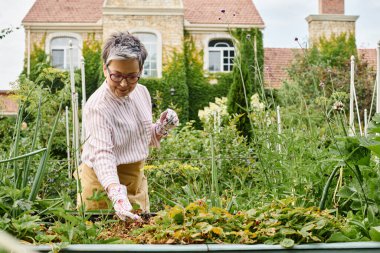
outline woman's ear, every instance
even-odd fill
[[[106,64],[103,63],[103,73],[106,78],[107,76],[107,68]]]

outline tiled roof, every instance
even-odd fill
[[[266,87],[271,88],[280,88],[284,80],[288,79],[287,71],[296,55],[302,53],[302,49],[288,48],[264,48],[264,82]],[[377,65],[376,56],[376,49],[358,49],[358,55],[360,59],[368,62],[368,65],[376,69],[376,63]]]
[[[18,109],[18,105],[16,99],[12,97],[14,95],[5,91],[0,91],[0,116],[3,115],[17,115]]]
[[[288,48],[264,48],[264,80],[266,87],[271,88],[280,88],[283,81],[287,79],[287,74],[286,70],[291,64],[296,55],[300,53],[302,49]]]
[[[264,23],[252,0],[187,0],[183,0],[185,12],[185,19],[192,24],[232,24],[230,25],[238,24],[263,26]]]
[[[95,23],[101,19],[102,15],[102,10],[103,0],[36,0],[34,4],[27,14],[23,20],[23,22],[39,22],[70,23]]]
[[[183,0],[185,13],[184,14],[185,19],[192,24],[229,24],[234,25],[238,24],[260,26],[265,25],[252,0]],[[38,22],[75,23],[94,23],[102,18],[102,8],[104,0],[37,0],[23,20],[23,22]]]
[[[367,61],[369,66],[371,66],[376,70],[377,61],[376,56],[376,49],[358,49],[358,56],[359,56],[361,60]]]

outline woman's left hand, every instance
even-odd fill
[[[174,128],[179,125],[179,120],[177,115],[175,111],[169,108],[162,113],[161,112],[160,118],[156,123],[156,133],[162,136],[166,136],[170,130]]]

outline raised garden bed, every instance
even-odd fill
[[[262,245],[264,244],[254,245],[228,244],[209,244],[187,245],[139,245],[133,244],[115,245],[103,244],[97,245],[93,244],[87,245],[80,244],[76,245],[71,245],[61,250],[60,252],[148,252],[152,253],[171,252],[220,252],[218,253],[227,252],[252,252],[256,253],[263,252],[267,253],[274,252],[309,252],[316,253],[320,252],[333,253],[338,252],[353,253],[351,252],[360,253],[380,252],[380,242],[349,242],[345,243],[323,243],[300,245],[295,246],[290,249],[284,248],[279,245]],[[51,252],[52,248],[51,246],[35,246],[30,249],[39,252]]]

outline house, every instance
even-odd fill
[[[71,41],[74,49],[74,65],[79,67],[81,56],[81,43],[94,33],[95,39],[103,40],[114,31],[127,30],[139,37],[146,46],[148,51],[148,57],[145,63],[143,76],[152,77],[162,77],[162,66],[167,62],[170,52],[176,49],[181,49],[185,31],[193,36],[197,48],[204,50],[204,68],[212,72],[224,72],[232,70],[232,60],[234,56],[234,49],[229,31],[232,28],[264,28],[264,23],[254,4],[251,0],[53,0],[37,0],[23,20],[22,23],[26,31],[27,59],[29,59],[31,47],[35,43],[41,43],[45,37],[44,45],[46,53],[50,55],[53,67],[65,69],[69,68],[68,61],[69,40]],[[28,70],[30,64],[28,60]]]
[[[3,90],[0,90],[0,117],[3,116],[17,116],[18,108],[18,106],[17,101],[12,92]]]
[[[315,43],[324,35],[327,39],[333,34],[338,35],[346,32],[347,36],[351,33],[355,35],[356,21],[360,16],[345,15],[345,0],[318,0],[319,13],[315,15],[310,15],[305,18],[308,23],[309,39],[309,45],[313,45]],[[290,66],[296,55],[301,54],[303,49],[299,48],[264,48],[264,78],[266,86],[272,88],[277,88],[281,87],[282,83],[287,80],[287,73],[286,69]],[[370,66],[376,69],[376,49],[358,49],[358,55],[362,60],[367,61]]]
[[[147,47],[149,56],[144,66],[144,76],[155,77],[162,77],[162,66],[167,62],[169,53],[175,49],[181,49],[185,31],[195,38],[196,48],[204,50],[204,69],[213,72],[226,72],[231,70],[234,53],[234,49],[228,29],[233,28],[255,28],[264,29],[265,25],[252,0],[53,0],[37,0],[22,22],[26,32],[27,59],[29,59],[31,47],[34,43],[40,43],[45,36],[45,50],[50,56],[54,67],[68,69],[68,43],[72,42],[74,50],[74,65],[79,67],[81,55],[81,45],[90,35],[95,34],[95,39],[102,40],[115,30],[128,30],[140,38]],[[359,16],[344,15],[344,0],[319,0],[319,13],[315,15],[309,15],[306,19],[309,26],[309,45],[315,43],[321,35],[329,36],[333,33],[338,34],[343,32],[355,34],[355,23]],[[278,88],[287,77],[286,69],[301,49],[279,48],[264,48],[264,81],[266,86],[272,88]],[[376,63],[375,49],[360,49],[358,54],[375,67]]]

